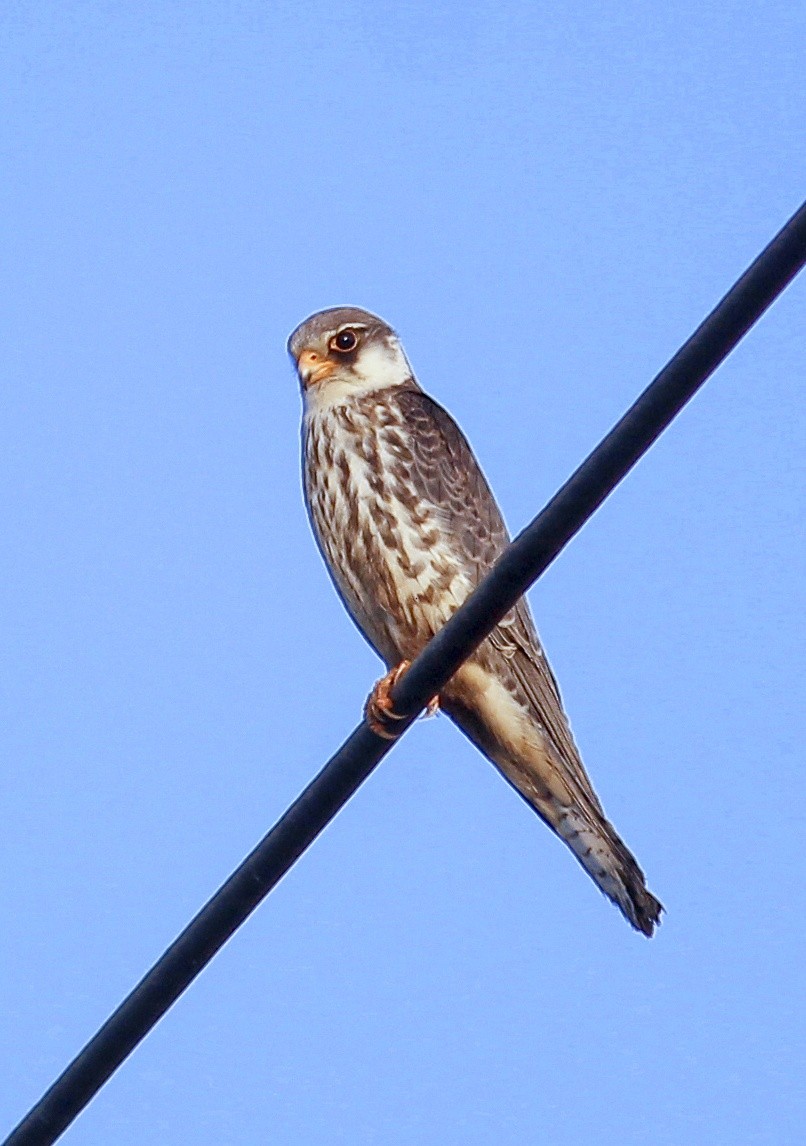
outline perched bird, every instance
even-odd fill
[[[382,735],[395,736],[390,689],[397,678],[472,591],[510,541],[497,503],[464,435],[450,415],[419,387],[396,333],[382,319],[355,307],[338,307],[315,314],[293,331],[287,346],[297,368],[303,396],[303,473],[306,504],[316,539],[335,586],[351,617],[390,670],[368,700],[366,713],[371,726]],[[647,888],[639,864],[608,821],[584,768],[526,601],[522,599],[452,678],[434,702],[450,717],[569,848],[587,872],[636,929],[651,937],[663,908]]]

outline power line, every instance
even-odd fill
[[[806,206],[805,202],[657,377],[536,518],[508,548],[478,588],[420,654],[392,692],[396,710],[410,714],[400,725],[403,730],[540,575],[806,263]],[[239,867],[186,928],[5,1141],[4,1146],[48,1146],[55,1141],[360,786],[392,746],[362,723]]]

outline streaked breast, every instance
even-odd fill
[[[318,542],[339,591],[358,626],[387,661],[413,656],[472,590],[472,581],[445,527],[443,511],[425,496],[408,441],[408,431],[401,412],[394,400],[376,395],[306,415],[304,426],[304,480],[308,509]]]

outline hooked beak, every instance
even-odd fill
[[[304,349],[297,360],[298,371],[305,387],[318,384],[333,373],[336,368],[336,363],[323,357],[319,352],[309,349]]]

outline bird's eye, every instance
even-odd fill
[[[348,353],[352,351],[356,348],[358,341],[356,333],[350,329],[345,329],[336,334],[331,340],[330,344],[330,348],[340,353]]]

